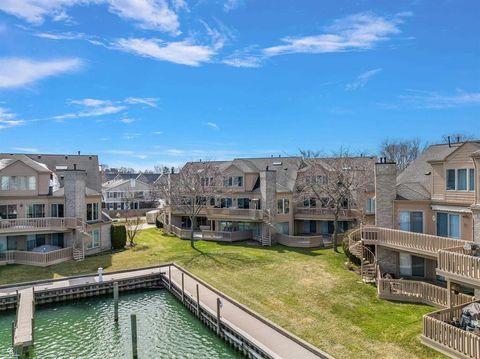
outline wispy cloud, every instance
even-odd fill
[[[225,12],[229,12],[236,9],[237,8],[242,5],[243,5],[244,1],[245,0],[226,0],[223,7]]]
[[[97,99],[85,98],[86,99],[78,100],[72,100],[69,102],[73,104],[82,105],[88,107],[93,107],[109,105],[111,104],[111,101],[109,100],[101,100]]]
[[[220,129],[218,125],[219,124],[217,124],[213,122],[207,122],[206,125],[211,128],[217,130],[219,130]]]
[[[409,13],[400,13],[392,18],[383,17],[370,12],[360,13],[335,20],[332,25],[325,28],[325,32],[315,35],[300,37],[287,37],[282,39],[283,44],[263,49],[265,56],[273,56],[296,53],[327,53],[366,50],[373,48],[377,44],[390,38],[390,36],[400,33],[399,25],[403,23],[403,17],[412,15]]]
[[[163,131],[153,131],[152,133],[156,135],[162,135],[163,133]]]
[[[131,97],[129,97],[125,99],[124,102],[128,104],[143,104],[152,107],[157,107],[158,98],[150,98],[152,97],[147,98]]]
[[[370,79],[377,74],[383,70],[380,68],[375,69],[369,70],[361,74],[352,82],[347,84],[345,88],[346,90],[350,91],[357,90],[366,86]]]
[[[61,115],[54,116],[53,119],[62,121],[62,120],[78,118],[90,117],[94,117],[119,113],[127,108],[124,106],[107,105],[105,106],[97,106],[80,111],[76,112],[73,112]]]
[[[165,61],[192,66],[198,66],[205,62],[209,62],[216,52],[215,48],[210,46],[196,45],[189,40],[185,40],[176,42],[165,42],[159,39],[129,38],[118,39],[114,44],[114,47],[122,51],[127,52],[146,57],[152,58],[156,60]]]
[[[158,30],[168,32],[172,34],[178,34],[180,25],[177,14],[170,8],[166,0],[59,0],[4,0],[0,2],[0,10],[21,18],[30,23],[36,25],[41,25],[48,16],[55,21],[72,21],[71,17],[67,14],[66,9],[77,5],[94,5],[107,4],[109,11],[124,19],[134,21],[140,28],[152,30]]]
[[[82,61],[77,58],[57,59],[41,61],[42,60],[34,60],[26,58],[0,58],[0,88],[16,88],[26,86],[45,78],[65,73],[79,70],[82,66]]]
[[[252,68],[256,68],[261,66],[264,60],[265,56],[259,52],[257,46],[251,46],[241,50],[237,50],[232,54],[225,58],[222,62],[227,65],[234,67]]]
[[[10,112],[7,108],[0,107],[0,130],[18,126],[24,125],[26,121],[22,120],[19,120],[15,114]]]
[[[141,134],[139,133],[127,133],[122,136],[123,139],[130,140],[135,139],[141,136]]]
[[[411,90],[409,91],[413,94],[400,96],[401,100],[418,108],[423,108],[438,109],[459,107],[466,106],[480,106],[480,92],[466,92],[460,91],[454,94],[443,94],[436,92],[430,92]]]
[[[39,149],[35,148],[27,147],[12,147],[12,150],[20,152],[29,153],[38,153],[40,152]]]
[[[130,124],[134,122],[135,122],[135,120],[130,118],[123,118],[119,120],[121,122],[125,124]]]

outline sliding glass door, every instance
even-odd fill
[[[437,235],[439,236],[448,237],[456,239],[460,239],[461,234],[460,231],[460,214],[454,214],[441,212],[437,212]]]
[[[423,233],[423,212],[415,211],[400,211],[400,230],[418,233]]]

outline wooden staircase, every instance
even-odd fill
[[[263,222],[266,227],[265,235],[262,234],[261,241],[262,246],[270,246],[273,244],[273,240],[276,232],[276,228],[273,222],[270,210],[264,210],[263,213]]]
[[[362,237],[362,228],[357,229],[350,233],[349,238],[349,249],[350,253],[356,257],[361,260],[361,268],[360,272],[362,279],[365,283],[376,283],[378,274],[379,274],[379,269],[375,254],[366,246],[363,244]]]

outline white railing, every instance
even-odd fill
[[[35,231],[50,230],[61,230],[72,229],[77,227],[77,219],[68,217],[61,218],[55,217],[46,217],[44,218],[29,218],[7,219],[0,219],[0,233],[15,233]]]
[[[463,246],[459,246],[457,247],[449,248],[444,250],[440,250],[438,254],[438,259],[437,270],[439,274],[445,276],[452,275],[460,277],[463,279],[468,279],[476,281],[480,281],[480,257],[473,256],[464,250]]]
[[[72,247],[71,247],[61,249],[44,253],[38,252],[13,250],[9,251],[0,252],[0,263],[7,264],[20,264],[38,266],[44,267],[72,259],[73,255],[73,251]]]
[[[279,233],[275,234],[277,243],[290,247],[310,248],[311,247],[324,247],[324,237],[321,235],[290,235]]]
[[[362,239],[365,244],[377,244],[397,249],[401,249],[419,252],[433,256],[436,256],[439,250],[464,245],[466,241],[432,235],[384,228],[372,226],[365,226],[362,230]]]
[[[242,219],[255,220],[263,220],[263,210],[253,209],[231,208],[210,208],[212,207],[206,209],[207,217],[228,218]]]
[[[204,230],[199,233],[201,239],[205,240],[224,241],[230,242],[237,241],[252,239],[253,236],[252,231],[238,231],[228,232],[216,231]]]
[[[333,218],[334,214],[333,210],[329,208],[315,207],[305,207],[297,206],[295,209],[295,215],[302,216],[300,215],[326,217]],[[349,209],[342,209],[339,214],[339,218],[356,218],[356,211]]]

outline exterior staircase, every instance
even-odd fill
[[[366,246],[363,244],[362,237],[362,228],[357,229],[350,233],[349,238],[349,250],[351,254],[360,259],[361,263],[361,273],[362,280],[366,283],[376,283],[379,273],[379,269],[375,254]]]
[[[266,227],[266,229],[265,233],[261,238],[261,242],[262,246],[270,246],[273,244],[273,240],[276,232],[276,228],[273,222],[270,210],[264,210],[263,213],[263,222]]]
[[[80,236],[76,236],[73,242],[73,259],[76,261],[83,261],[85,257],[85,239],[91,239],[91,235],[88,232],[88,225],[80,219],[77,219],[77,225],[75,230],[79,232]]]

